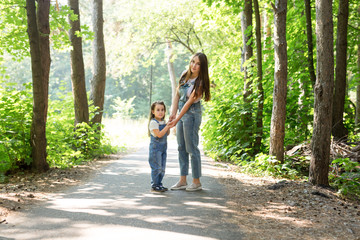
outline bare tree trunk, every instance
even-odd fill
[[[264,49],[269,50],[270,50],[269,47],[271,44],[271,34],[272,36],[271,29],[271,22],[267,11],[263,11],[263,15],[264,29],[263,33],[264,37]],[[268,58],[269,54],[264,53],[264,60],[266,60]],[[267,5],[269,4],[265,3],[264,4],[264,8],[265,8],[269,7]]]
[[[316,0],[316,19],[317,51],[317,77],[314,92],[314,112],[313,135],[311,145],[312,153],[310,163],[309,180],[312,184],[321,185],[328,185],[328,177],[330,154],[331,130],[332,115],[333,84],[334,76],[334,64],[333,41],[333,30],[332,7],[332,0]]]
[[[166,40],[167,44],[166,52],[167,58],[167,62],[168,70],[170,78],[171,85],[172,91],[172,98],[170,99],[174,99],[174,97],[176,93],[176,76],[173,63],[172,61],[173,53],[172,45],[170,40]]]
[[[347,82],[346,70],[347,68],[347,31],[349,11],[349,4],[348,0],[339,1],[338,23],[337,30],[336,53],[335,85],[333,102],[332,123],[332,134],[335,140],[346,140],[348,135],[348,131],[345,127],[343,123],[344,106],[345,102]]]
[[[257,88],[259,96],[258,109],[257,108],[256,121],[256,135],[254,147],[254,155],[255,155],[260,152],[261,147],[261,143],[263,135],[263,123],[262,119],[263,119],[264,96],[264,92],[262,82],[263,78],[262,67],[262,58],[261,27],[259,7],[258,0],[252,0],[254,1],[254,5],[256,25],[256,37],[257,59],[257,78],[258,76],[257,84]]]
[[[250,71],[251,67],[247,62],[248,65],[243,66],[244,76],[244,93],[243,97],[245,105],[246,111],[242,120],[242,124],[244,128],[250,130],[248,135],[244,135],[243,143],[249,143],[249,149],[252,149],[253,144],[251,139],[252,133],[251,131],[252,127],[252,111],[251,106],[252,100],[251,96],[253,91],[252,90],[252,79]],[[252,27],[252,0],[245,0],[244,6],[244,10],[242,16],[242,24],[243,46],[243,63],[245,63],[251,59],[253,55],[253,50],[251,42],[252,36],[252,31],[248,30]],[[247,34],[246,31],[249,31]]]
[[[284,143],[285,131],[286,109],[287,83],[287,53],[286,28],[287,0],[277,0],[273,6],[274,10],[274,33],[275,65],[274,82],[272,115],[271,119],[270,140],[270,155],[275,156],[278,161],[283,162],[284,160]]]
[[[357,85],[356,96],[356,108],[355,123],[356,127],[358,127],[360,122],[360,84]],[[357,62],[358,72],[360,72],[360,43],[358,44],[357,55]],[[359,14],[360,12],[360,7],[359,9]],[[358,38],[360,38],[359,35]]]
[[[46,160],[47,155],[46,150],[47,145],[46,136],[46,127],[48,104],[48,88],[49,82],[50,60],[49,35],[50,34],[49,19],[50,0],[38,0],[38,9],[36,10],[35,0],[26,0],[26,7],[28,23],[28,35],[29,37],[33,85],[33,114],[31,130],[31,135],[32,157],[33,158],[32,167],[39,172],[47,171],[49,166]]]
[[[310,0],[304,0],[305,4],[306,25],[307,38],[308,56],[308,69],[311,81],[313,86],[315,85],[316,77],[314,68],[313,53],[313,48],[314,50],[313,43],[312,27],[311,14],[311,7]]]
[[[75,122],[75,126],[79,123],[89,121],[89,111],[87,97],[85,79],[85,74],[83,58],[82,45],[82,38],[77,36],[76,35],[76,31],[81,32],[80,25],[79,0],[68,0],[68,4],[71,9],[78,15],[78,20],[73,21],[69,20],[71,27],[69,31],[69,37],[71,42],[72,48],[70,53],[71,57],[71,75],[72,85],[74,100]]]
[[[93,49],[93,77],[91,81],[91,87],[90,100],[93,101],[94,106],[98,107],[98,112],[91,121],[94,123],[101,123],[102,121],[103,110],[105,93],[106,73],[106,61],[104,40],[103,27],[103,0],[93,0],[93,7],[92,22],[94,34]]]
[[[355,119],[355,123],[356,127],[358,127],[360,122],[360,84],[357,85],[356,98],[356,106]],[[357,57],[357,61],[358,73],[360,73],[360,37],[358,34],[358,42]],[[358,11],[358,15],[360,15],[360,7],[359,5]]]

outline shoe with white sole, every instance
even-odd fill
[[[184,185],[179,182],[178,182],[169,189],[174,190],[185,190],[186,189],[188,185],[186,184]]]
[[[187,190],[185,191],[197,191],[202,190],[202,186],[201,183],[197,184],[193,183],[185,189]]]

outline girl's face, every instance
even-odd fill
[[[160,104],[156,104],[154,110],[153,109],[152,114],[154,114],[155,119],[159,121],[163,119],[165,115],[165,110],[164,106]]]
[[[192,72],[194,76],[198,76],[200,72],[200,61],[198,56],[195,56],[191,61],[190,65],[191,71]]]

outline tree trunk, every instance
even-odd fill
[[[264,28],[263,33],[264,38],[263,42],[264,44],[263,46],[265,50],[264,53],[264,59],[265,61],[268,57],[270,55],[265,53],[267,52],[265,51],[271,51],[272,47],[271,46],[271,50],[269,47],[271,44],[272,39],[271,26],[271,22],[267,11],[263,10],[263,30]],[[264,7],[265,9],[268,8],[268,4],[266,3],[264,3]]]
[[[97,113],[91,121],[94,123],[101,123],[102,121],[103,110],[105,93],[106,73],[106,63],[105,50],[103,28],[103,0],[93,0],[93,7],[92,22],[94,34],[93,49],[93,76],[91,82],[91,89],[90,100],[93,101],[94,106],[98,107]]]
[[[355,126],[358,127],[360,122],[360,84],[357,85],[356,98],[356,103],[355,120]],[[358,73],[360,73],[360,37],[358,34],[358,40],[357,57],[357,61]],[[359,5],[358,11],[358,15],[360,15],[360,7]],[[360,78],[357,79],[360,80]]]
[[[256,37],[257,59],[257,78],[258,76],[257,84],[257,88],[259,96],[258,109],[257,108],[256,121],[256,135],[254,147],[254,155],[255,155],[260,152],[261,147],[261,143],[263,135],[263,123],[262,119],[263,119],[264,96],[264,92],[262,82],[263,77],[262,68],[262,58],[261,27],[259,7],[258,0],[254,0],[254,5],[256,25]]]
[[[360,122],[360,84],[357,85],[356,96],[356,108],[355,123],[356,127],[358,127]],[[357,62],[358,72],[360,72],[360,43],[358,44],[357,55]],[[360,12],[360,6],[359,8],[359,14]],[[358,36],[358,37],[360,41],[360,36]],[[358,42],[360,42],[359,40]]]
[[[33,158],[32,167],[37,171],[41,172],[49,170],[49,166],[46,160],[47,155],[46,150],[47,145],[46,136],[46,127],[48,104],[48,88],[49,82],[50,60],[49,35],[50,34],[49,19],[50,0],[38,0],[38,9],[36,10],[35,0],[26,0],[26,7],[28,23],[28,32],[30,47],[32,73],[33,91],[33,114],[31,130],[31,135],[32,157]]]
[[[330,151],[332,117],[332,107],[333,91],[334,69],[333,36],[332,4],[332,0],[316,0],[316,16],[317,68],[317,77],[314,92],[314,112],[313,135],[311,145],[312,152],[311,156],[310,165],[309,180],[312,184],[321,185],[328,185],[328,178]]]
[[[348,0],[339,1],[338,22],[337,30],[336,53],[335,85],[333,102],[332,117],[332,133],[335,140],[346,140],[348,135],[348,131],[345,127],[343,123],[344,103],[345,105],[346,89],[347,81],[346,77],[347,61],[347,31],[349,11],[349,4]]]
[[[71,42],[72,48],[70,52],[71,60],[71,75],[72,85],[74,100],[75,122],[75,126],[79,123],[89,121],[89,111],[87,97],[85,79],[85,74],[83,58],[82,45],[82,38],[77,36],[76,37],[76,33],[81,31],[80,27],[79,0],[68,0],[68,4],[71,9],[75,12],[73,13],[78,15],[78,20],[73,21],[69,20],[71,27],[69,31],[69,37]]]
[[[310,0],[304,0],[305,4],[306,25],[307,39],[308,57],[307,56],[308,62],[308,69],[310,77],[311,82],[314,87],[316,80],[315,70],[314,70],[313,51],[314,47],[313,46],[312,24],[311,17],[311,7]]]
[[[270,155],[275,156],[278,161],[283,162],[284,160],[284,143],[285,131],[286,109],[287,81],[287,53],[286,28],[287,0],[277,0],[273,6],[274,10],[274,45],[275,55],[274,53],[275,61],[274,81],[273,100],[270,135]]]
[[[173,52],[172,45],[170,40],[166,40],[167,44],[166,52],[167,58],[167,62],[168,70],[170,78],[171,85],[172,91],[172,98],[170,99],[174,99],[174,97],[176,93],[176,77],[173,62],[172,63]]]
[[[252,79],[250,71],[251,68],[248,62],[253,55],[253,50],[251,42],[252,40],[252,31],[249,31],[252,26],[252,0],[245,0],[244,6],[244,10],[242,14],[242,24],[243,46],[243,64],[245,63],[245,66],[243,65],[242,68],[244,72],[244,94],[243,96],[245,107],[246,112],[243,117],[242,121],[242,125],[244,129],[252,130],[252,106],[251,108],[252,101],[251,97],[252,93]],[[248,135],[244,135],[243,142],[245,143],[249,143],[248,147],[251,149],[253,144],[251,139],[252,133],[250,130]]]

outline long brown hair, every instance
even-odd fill
[[[155,115],[151,112],[153,112],[157,104],[158,105],[163,105],[164,107],[164,111],[166,114],[166,107],[164,102],[162,101],[156,101],[151,104],[151,105],[149,117],[148,126],[148,136],[150,136],[149,124],[150,124],[151,119],[155,118]],[[162,120],[165,120],[165,114],[164,117]]]
[[[210,91],[210,83],[208,71],[208,61],[206,56],[204,53],[198,52],[192,56],[188,69],[186,73],[182,75],[179,81],[179,86],[185,84],[189,79],[192,73],[191,70],[191,61],[196,57],[198,57],[200,62],[200,70],[199,75],[195,81],[194,87],[193,91],[195,91],[195,98],[198,98],[200,95],[204,96],[204,100],[208,102],[211,98]],[[198,92],[199,88],[201,88],[201,93]]]

